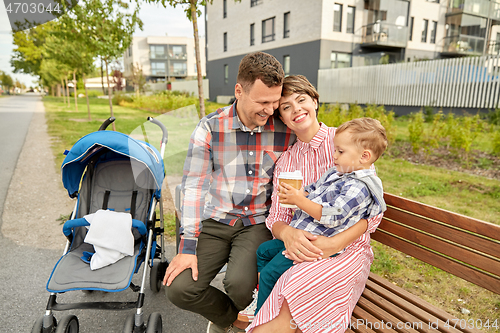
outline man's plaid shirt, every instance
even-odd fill
[[[236,103],[205,116],[199,123],[192,134],[184,168],[182,183],[184,196],[182,204],[181,233],[181,240],[178,253],[196,254],[197,238],[201,232],[203,220],[211,218],[225,224],[234,225],[239,218],[246,226],[265,222],[271,202],[274,165],[280,154],[295,142],[295,135],[277,118],[270,117],[266,125],[251,130],[242,124],[236,112]]]

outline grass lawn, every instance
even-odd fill
[[[376,164],[378,174],[384,183],[384,191],[496,224],[500,224],[500,181],[423,165],[415,165],[401,159],[393,159],[384,155]],[[458,317],[465,319],[481,319],[483,323],[497,319],[500,326],[500,296],[494,294],[374,241],[375,262],[372,266],[372,271]],[[164,123],[169,132],[169,141],[167,145],[165,156],[166,171],[168,175],[181,175],[190,135],[197,123],[198,119],[194,106],[160,115],[151,112],[117,106],[113,106],[117,130],[157,145],[159,141],[159,129],[145,120],[149,116],[155,117]],[[59,99],[44,98],[49,133],[53,139],[53,146],[58,166],[64,159],[63,151],[70,148],[82,136],[97,130],[104,119],[109,118],[109,106],[98,99],[91,105],[92,121],[88,121],[85,99],[79,99],[79,112],[74,111],[73,99],[69,108]],[[396,140],[408,141],[407,121],[399,119],[395,122],[396,128]],[[175,226],[172,213],[166,213],[167,235],[175,236]],[[479,138],[476,149],[488,150],[488,140]],[[215,110],[219,105],[207,102],[207,114]],[[462,314],[462,308],[469,310],[469,315]],[[500,331],[496,328],[491,328],[487,331]]]

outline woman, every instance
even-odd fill
[[[348,326],[352,312],[365,286],[373,258],[373,253],[370,246],[370,233],[374,232],[380,222],[382,215],[369,220],[361,220],[352,227],[333,237],[314,236],[307,232],[289,226],[293,213],[291,209],[281,207],[277,197],[279,172],[301,170],[304,180],[303,184],[309,184],[319,179],[323,173],[333,166],[333,138],[336,130],[318,122],[317,113],[319,95],[315,89],[303,75],[285,77],[279,109],[279,115],[285,124],[297,134],[297,142],[280,157],[274,171],[274,191],[272,195],[272,205],[266,223],[274,236],[284,242],[287,256],[298,263],[283,274],[247,331],[255,333],[280,332],[344,332]],[[340,251],[344,251],[336,257],[329,257]]]

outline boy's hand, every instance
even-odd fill
[[[301,199],[306,197],[306,192],[304,191],[304,187],[301,187],[301,189],[297,189],[286,183],[282,182],[279,186],[279,192],[278,194],[280,203],[287,204],[297,205],[298,203]]]

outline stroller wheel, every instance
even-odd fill
[[[161,314],[157,312],[155,312],[150,315],[148,321],[146,333],[162,333],[162,321]]]
[[[32,329],[31,333],[42,333],[43,331],[43,322],[44,316],[42,316],[36,321]],[[55,317],[53,315],[52,317],[53,321],[52,326],[48,328],[51,332],[54,330],[57,325],[57,321]]]
[[[126,318],[124,326],[123,333],[133,333],[135,324],[135,314],[131,314]]]
[[[161,289],[162,283],[168,264],[167,262],[153,262],[153,267],[151,267],[150,274],[150,288],[153,292],[158,293]]]
[[[79,329],[79,322],[76,316],[74,315],[66,315],[66,316],[62,318],[56,328],[56,329],[55,333],[78,333]]]

